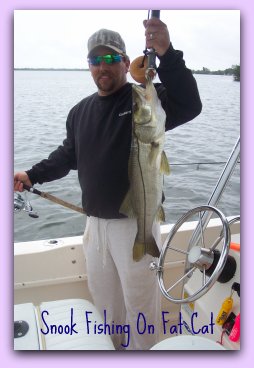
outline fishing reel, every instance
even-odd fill
[[[26,193],[24,193],[24,199],[23,197],[20,193],[16,192],[14,192],[14,213],[17,213],[22,211],[23,210],[28,213],[29,216],[33,218],[38,218],[39,216],[33,209],[31,204],[27,198],[26,195]]]
[[[176,304],[189,303],[198,299],[208,292],[211,287],[218,281],[222,283],[227,282],[234,276],[236,269],[236,262],[234,258],[228,255],[230,246],[230,226],[233,222],[240,221],[238,217],[229,222],[221,211],[214,207],[207,205],[194,208],[181,217],[173,227],[170,232],[162,248],[158,262],[151,262],[150,269],[156,271],[161,292],[167,299]],[[199,273],[198,277],[199,281],[192,295],[185,296],[184,291],[184,287],[195,272]],[[184,272],[179,275],[176,271],[165,273],[166,266],[166,260],[172,262],[173,259],[175,265],[184,265]],[[199,220],[198,224],[194,231],[190,231],[185,227],[181,234],[181,228],[184,223],[191,220],[196,220],[198,215]],[[204,214],[209,216],[209,220],[215,215],[216,227],[208,223],[206,227],[203,222]],[[182,297],[178,298],[179,292],[180,287]]]
[[[148,80],[152,80],[155,78],[156,74],[156,53],[154,49],[146,49],[144,52],[144,56],[140,56],[133,60],[130,65],[130,73],[133,79],[137,82],[145,85]],[[152,18],[160,18],[160,10],[151,10],[148,14],[148,20],[150,14]]]

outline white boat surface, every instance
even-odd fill
[[[92,300],[88,289],[86,267],[82,244],[82,236],[64,238],[18,243],[14,243],[14,321],[26,319],[27,313],[36,315],[46,308],[48,312],[52,308],[57,319],[59,315],[58,308],[65,310],[61,325],[69,315],[66,311],[66,306],[81,309],[84,315],[86,308],[96,313],[95,309],[92,305]],[[203,296],[194,302],[180,305],[171,302],[161,295],[161,310],[166,316],[169,321],[165,327],[161,326],[161,339],[163,345],[158,344],[158,349],[170,348],[169,340],[173,342],[174,337],[176,336],[174,326],[178,326],[180,313],[186,323],[182,328],[181,335],[188,336],[193,341],[192,349],[203,350],[202,345],[204,338],[215,343],[217,349],[221,349],[221,345],[216,342],[221,340],[222,327],[215,324],[213,332],[192,334],[186,329],[186,325],[191,326],[191,317],[195,312],[199,315],[194,319],[196,331],[209,324],[212,312],[215,319],[225,298],[229,296],[232,282],[240,283],[240,251],[230,250],[229,254],[234,257],[237,263],[237,268],[234,277],[228,282],[223,284],[218,282]],[[37,318],[33,317],[34,333],[31,328],[28,334],[32,334],[33,338],[27,345],[26,336],[15,339],[14,348],[18,350],[24,348],[28,350],[47,348],[52,348],[50,339],[44,336],[44,345],[41,341],[43,336],[40,332],[40,325]],[[59,341],[55,342],[58,349],[80,349],[80,344],[84,344],[81,349],[87,350],[114,348],[109,338],[105,347],[97,338],[106,336],[89,336],[92,343],[85,346],[88,336],[79,337],[83,342],[77,341],[77,346],[69,339],[69,348],[62,334],[58,334]],[[165,278],[180,278],[184,271],[185,260],[176,252],[175,256],[166,257],[164,268]],[[184,247],[192,232],[198,226],[196,221],[185,223],[177,233],[173,243]],[[201,272],[192,276],[185,286],[185,293],[191,294],[197,283],[201,283]],[[213,236],[220,226],[218,219],[211,219],[206,230],[206,237]],[[240,243],[240,222],[236,222],[231,227],[231,242]],[[232,343],[225,333],[223,339],[223,345],[225,349],[235,350],[240,348],[240,342]],[[161,225],[162,242],[166,239],[173,225]],[[233,311],[236,316],[240,311],[240,298],[235,294]],[[182,288],[180,284],[174,291],[174,297],[180,298],[182,294]],[[196,337],[202,338],[200,344],[195,348]],[[187,349],[187,345],[180,342],[181,349]],[[205,345],[206,349],[210,350],[209,346]],[[54,317],[52,323],[56,323]]]

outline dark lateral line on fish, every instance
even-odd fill
[[[141,165],[140,160],[140,146],[139,141],[137,136],[135,134],[136,141],[137,139],[138,155],[138,161],[141,177],[143,187],[144,191],[144,233],[145,249],[145,253],[147,253],[147,249],[146,234],[146,189],[145,187],[143,174]]]
[[[43,198],[47,199],[53,202],[75,211],[83,214],[85,213],[83,209],[77,206],[67,202],[48,193],[39,191],[38,189],[31,187],[23,183],[23,188],[28,191],[34,194],[38,195]]]

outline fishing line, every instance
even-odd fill
[[[144,55],[142,61],[140,65],[140,68],[144,68],[144,63],[147,56],[148,50],[148,49],[145,44],[145,49],[143,51]],[[151,19],[150,18],[150,16],[151,10],[148,10],[148,13],[147,20]]]
[[[201,165],[217,165],[226,164],[226,162],[222,161],[224,162],[199,162],[183,163],[170,163],[170,166],[184,166]],[[240,161],[236,162],[239,164],[240,164]]]

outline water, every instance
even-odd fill
[[[204,111],[195,120],[166,133],[166,152],[171,164],[171,175],[165,178],[164,192],[166,197],[164,204],[166,215],[166,222],[173,223],[188,210],[196,206],[206,204],[224,166],[222,162],[226,162],[240,133],[240,83],[234,82],[232,76],[221,76],[196,75]],[[89,72],[81,71],[14,71],[14,172],[28,169],[34,164],[44,158],[61,143],[65,136],[65,123],[68,112],[72,106],[86,96],[97,91]],[[14,242],[79,235],[83,233],[86,218],[80,214],[48,201],[31,193],[26,194],[39,216],[38,220],[31,218],[23,211],[14,215]],[[76,172],[72,171],[68,176],[53,182],[35,186],[42,191],[48,192],[71,203],[81,206],[81,194]],[[236,168],[218,206],[227,215],[238,215],[240,211],[240,163]],[[212,162],[213,164],[198,165],[197,163]]]

